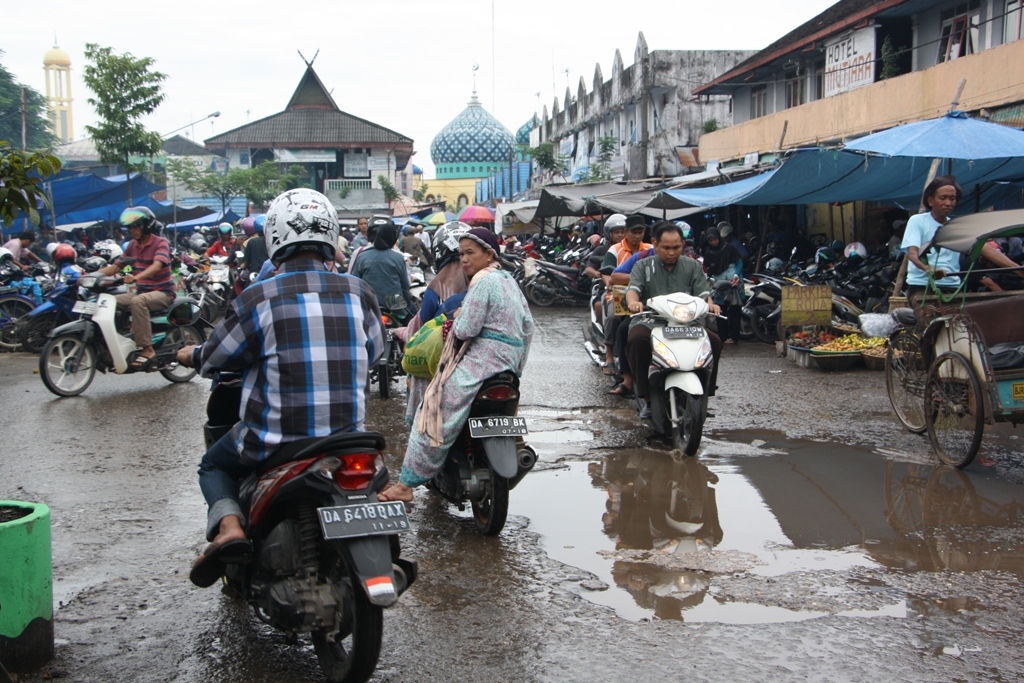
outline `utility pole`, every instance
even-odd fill
[[[27,89],[23,86],[21,89],[21,151],[27,151]]]

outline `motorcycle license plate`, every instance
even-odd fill
[[[318,508],[318,513],[324,538],[328,540],[343,538],[360,537],[385,534],[403,533],[411,530],[410,524],[404,505],[400,500],[374,503]]]
[[[73,312],[83,314],[95,314],[97,307],[97,303],[94,301],[79,301],[74,304],[72,310]]]
[[[703,328],[697,326],[667,326],[663,328],[663,332],[666,339],[695,339],[700,338],[704,335]]]
[[[486,418],[469,418],[470,437],[475,438],[480,438],[527,435],[528,433],[525,417],[490,417]]]

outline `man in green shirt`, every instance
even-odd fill
[[[699,262],[681,255],[685,244],[680,227],[668,221],[662,221],[654,226],[653,242],[655,255],[639,261],[630,273],[630,282],[626,292],[626,302],[631,314],[642,313],[646,301],[652,297],[681,292],[708,299],[712,292]],[[626,348],[626,354],[634,380],[634,389],[637,396],[645,401],[640,417],[644,420],[650,418],[650,410],[647,400],[649,396],[648,371],[652,359],[651,322],[634,318],[631,322]],[[716,334],[708,330],[713,356],[713,365],[706,390],[709,396],[715,395],[718,366],[722,343]],[[708,303],[711,315],[718,315],[721,309],[709,299]]]

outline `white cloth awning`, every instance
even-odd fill
[[[59,225],[55,226],[55,231],[70,232],[77,229],[87,229],[100,224],[100,221],[88,221],[84,222]]]

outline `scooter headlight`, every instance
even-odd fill
[[[695,367],[700,368],[710,361],[713,356],[711,343],[709,337],[705,336],[703,342],[698,350],[695,362]]]
[[[652,338],[652,349],[655,355],[671,368],[678,368],[678,364],[672,352],[666,344],[657,338]]]
[[[695,318],[697,311],[697,306],[695,302],[692,301],[686,304],[679,304],[674,306],[672,310],[672,316],[681,322],[686,323],[691,321]]]

